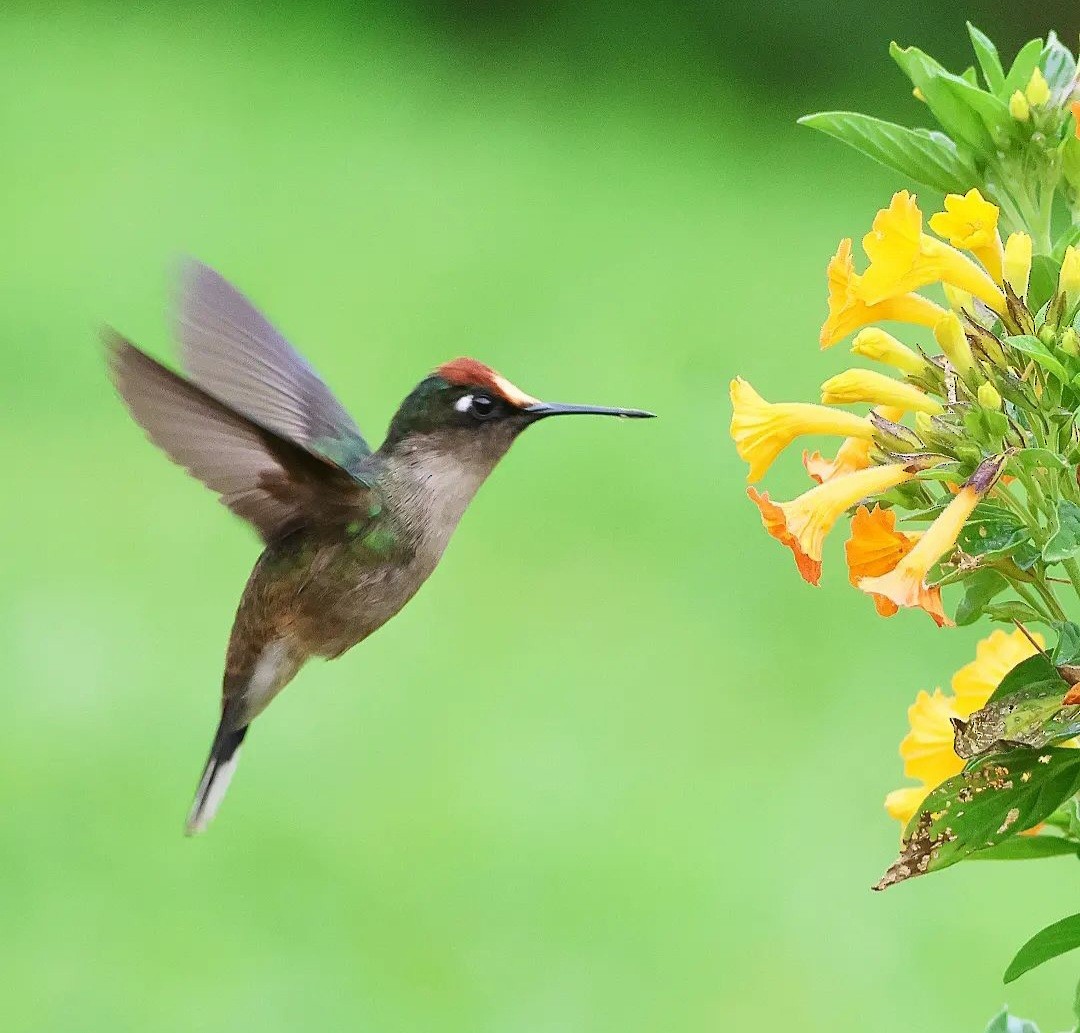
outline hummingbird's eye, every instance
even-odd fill
[[[476,394],[472,396],[468,409],[469,414],[478,420],[484,420],[494,415],[496,411],[496,402],[490,397],[483,394]]]

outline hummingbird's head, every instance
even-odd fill
[[[647,419],[654,414],[640,410],[544,402],[522,391],[496,371],[474,359],[458,358],[439,367],[408,395],[393,418],[384,448],[397,446],[406,442],[448,455],[453,455],[469,465],[489,471],[510,446],[521,431],[539,420],[558,415],[588,414]]]

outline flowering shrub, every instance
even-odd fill
[[[952,694],[920,692],[909,712],[911,730],[901,745],[905,774],[920,783],[888,794],[886,809],[905,826],[899,856],[877,883],[878,890],[970,858],[1032,859],[1080,852],[1080,752],[1071,742],[1080,732],[1080,627],[1068,617],[1080,601],[1080,231],[1080,95],[1075,57],[1052,35],[1026,44],[1006,71],[991,41],[969,25],[978,66],[955,76],[918,49],[892,46],[891,53],[941,130],[912,129],[847,111],[810,115],[803,121],[945,197],[927,219],[914,194],[902,189],[877,213],[857,255],[851,239],[842,240],[828,265],[828,313],[819,335],[822,349],[852,338],[851,353],[881,368],[852,367],[821,385],[821,404],[767,401],[743,378],[731,382],[732,438],[749,467],[749,493],[767,533],[792,552],[799,575],[815,586],[822,576],[822,542],[838,523],[849,521],[846,557],[849,581],[886,618],[903,608],[922,610],[940,627],[986,620],[1006,624],[979,644],[976,658],[952,678]],[[776,501],[755,487],[787,447],[803,435],[831,435],[841,439],[833,457],[804,451],[802,461],[813,486],[791,501]],[[1037,934],[1016,956],[1006,980],[1080,944],[1080,914]],[[840,406],[867,406],[865,416]]]

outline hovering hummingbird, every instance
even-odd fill
[[[424,378],[400,404],[381,447],[373,452],[349,415],[307,362],[241,293],[209,267],[192,261],[183,272],[175,323],[187,377],[176,374],[111,329],[105,333],[111,376],[128,409],[152,441],[220,496],[223,503],[254,526],[266,545],[244,588],[227,649],[220,720],[187,822],[189,835],[203,831],[216,813],[234,771],[239,749],[252,722],[312,656],[334,659],[362,641],[402,609],[435,568],[469,501],[522,430],[552,415],[589,414],[644,418],[654,414],[639,410],[547,403],[528,395],[486,365],[469,358],[454,359]]]

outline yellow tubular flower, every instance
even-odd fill
[[[899,606],[923,608],[940,627],[951,623],[944,613],[939,588],[926,586],[926,577],[931,567],[952,550],[961,531],[977,504],[993,486],[1004,464],[1004,457],[994,457],[983,462],[923,535],[913,549],[887,574],[860,579],[858,586],[863,591],[884,596]]]
[[[1004,278],[1018,298],[1026,299],[1032,262],[1032,239],[1027,233],[1018,232],[1010,235],[1006,242],[1004,250]]]
[[[919,374],[926,371],[928,364],[924,358],[891,335],[876,327],[868,327],[859,332],[855,339],[851,350],[853,354],[889,365],[906,374]]]
[[[759,508],[765,529],[773,537],[792,550],[799,572],[807,582],[817,586],[820,579],[823,540],[844,512],[864,498],[881,493],[913,477],[900,464],[890,464],[857,471],[835,478],[808,491],[788,503],[773,503],[766,493],[760,494],[752,487],[747,489],[748,496]]]
[[[880,211],[875,218],[872,231],[864,237],[863,246],[871,263],[859,284],[859,296],[869,305],[941,281],[970,292],[998,313],[1005,310],[1004,296],[989,276],[977,265],[958,251],[922,232],[922,215],[913,197],[905,190],[894,195],[889,207]]]
[[[1040,69],[1035,67],[1025,91],[1025,97],[1030,106],[1037,106],[1045,104],[1050,98],[1050,89]]]
[[[962,769],[964,762],[954,753],[952,719],[965,719],[984,706],[1005,675],[1018,663],[1034,654],[1036,649],[1020,630],[1009,633],[998,629],[977,645],[976,660],[960,669],[954,677],[952,685],[955,696],[945,696],[939,688],[931,694],[921,690],[908,711],[910,730],[899,746],[905,775],[919,780],[921,784],[892,791],[885,800],[885,808],[905,828],[930,792]],[[1041,636],[1034,636],[1041,646]]]
[[[873,405],[893,406],[907,411],[922,412],[936,415],[944,411],[942,405],[913,385],[899,381],[879,372],[855,368],[847,370],[827,380],[822,386],[822,404],[848,404],[867,402]]]
[[[971,251],[998,285],[1002,282],[1003,247],[998,230],[999,208],[984,199],[977,188],[973,188],[966,195],[948,194],[944,201],[945,211],[933,215],[929,221],[931,229],[940,236],[948,240],[952,247]]]
[[[833,460],[826,459],[817,451],[811,453],[804,450],[802,458],[803,464],[811,479],[821,484],[835,477],[842,476],[871,466],[870,453],[873,441],[852,437],[845,439]],[[903,410],[886,406],[873,410],[887,420],[895,422],[901,419],[904,414]]]
[[[855,271],[851,255],[851,240],[847,238],[841,241],[837,251],[828,264],[829,315],[821,329],[819,340],[823,349],[832,346],[859,328],[876,322],[893,321],[933,327],[945,310],[931,301],[914,293],[902,294],[871,305],[862,300],[858,294],[861,278]]]
[[[874,431],[868,420],[848,412],[806,403],[767,403],[743,378],[736,378],[729,384],[733,411],[730,432],[740,456],[750,464],[748,481],[759,481],[782,450],[797,437],[804,434],[826,434],[870,439]]]
[[[1008,107],[1011,116],[1016,120],[1020,122],[1027,122],[1030,116],[1030,109],[1028,101],[1022,92],[1018,90],[1011,95]]]
[[[1063,259],[1059,276],[1059,290],[1066,296],[1066,312],[1071,311],[1080,296],[1080,251],[1070,245],[1066,249]]]
[[[969,343],[959,318],[954,312],[948,312],[934,328],[934,336],[943,352],[957,371],[965,375],[975,365]]]

